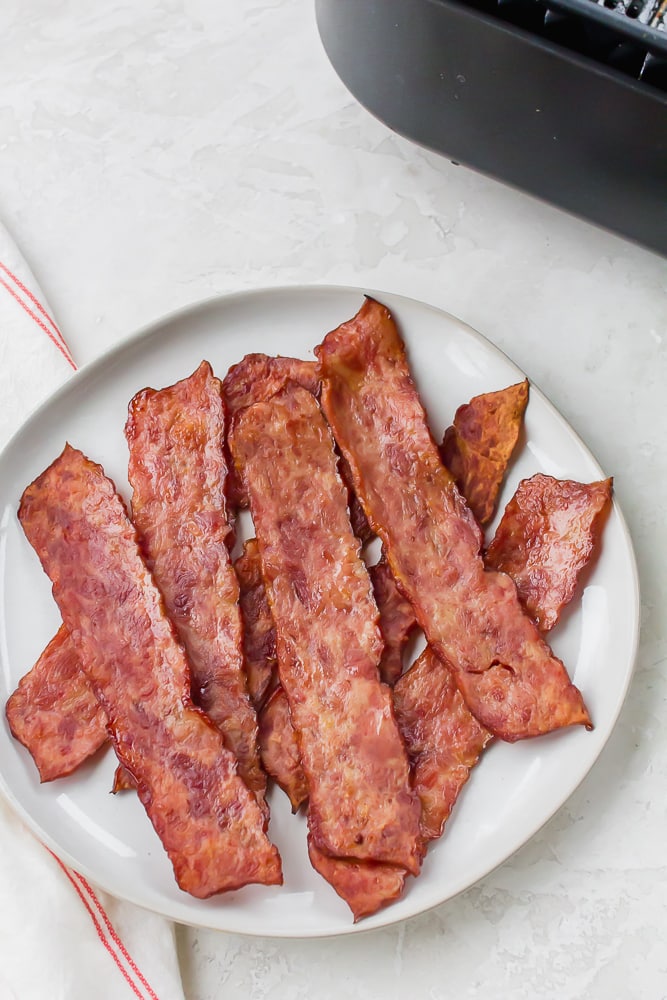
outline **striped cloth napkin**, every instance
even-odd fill
[[[80,875],[67,867],[29,832],[0,795],[0,999],[5,1000],[125,1000],[184,1000],[175,946],[174,927],[169,921],[95,889]],[[76,371],[77,366],[31,272],[8,233],[0,227],[0,448],[33,409]]]

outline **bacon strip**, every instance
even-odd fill
[[[32,670],[22,678],[16,690],[9,698],[6,707],[6,713],[12,734],[30,751],[40,774],[41,781],[46,782],[69,774],[101,747],[107,738],[107,723],[106,716],[80,669],[78,656],[65,626],[61,626],[41,655]]]
[[[243,634],[239,603],[239,588],[228,550],[230,532],[224,490],[228,470],[223,450],[225,420],[220,383],[204,361],[193,375],[162,390],[144,389],[131,400],[125,432],[129,448],[129,480],[133,488],[132,515],[144,557],[163,596],[167,612],[184,646],[191,666],[193,699],[221,729],[227,746],[237,757],[239,772],[250,789],[262,800],[266,787],[266,777],[260,765],[257,737],[257,719],[246,688],[243,655]]]
[[[520,606],[514,584],[507,575],[483,570],[480,530],[441,461],[407,365],[404,348],[388,310],[369,298],[355,318],[328,335],[317,351],[323,380],[322,405],[340,447],[352,468],[356,491],[373,530],[381,537],[396,582],[411,604],[432,648],[446,661],[467,704],[478,720],[495,735],[510,741],[545,733],[566,725],[591,723],[580,693],[570,682],[563,664],[553,654]]]
[[[287,380],[295,382],[317,397],[319,395],[320,385],[316,362],[280,356],[274,357],[259,353],[247,354],[240,362],[230,368],[222,383],[226,408],[230,419],[242,409],[263,399],[267,399],[282,387]],[[235,509],[247,508],[248,501],[243,484],[232,464],[227,489],[230,502]]]
[[[103,470],[68,445],[60,457],[24,492],[18,517],[53,584],[53,594],[92,688],[107,715],[114,748],[119,759],[137,782],[139,797],[172,862],[179,887],[200,898],[255,882],[274,885],[282,880],[279,855],[265,835],[265,819],[259,805],[236,772],[234,756],[225,749],[221,734],[190,701],[188,664],[166,616],[160,595],[140,556],[135,533],[120,498]]]
[[[300,750],[296,734],[292,725],[288,701],[282,686],[278,685],[271,694],[259,715],[259,739],[262,762],[267,772],[277,783],[287,795],[292,805],[292,810],[295,814],[308,797],[308,786],[301,764]]]
[[[242,553],[234,564],[240,590],[240,607],[244,630],[243,645],[248,692],[255,707],[259,714],[273,685],[277,682],[276,638],[275,630],[262,575],[260,555],[256,539],[252,538],[245,543]]]
[[[612,479],[585,484],[569,480],[559,480],[540,474],[522,482],[507,506],[485,558],[487,567],[510,574],[516,584],[520,598],[527,611],[544,632],[556,624],[563,608],[573,597],[581,571],[588,561],[602,530],[605,517],[611,505]]]
[[[273,397],[238,413],[229,439],[237,469],[242,470],[259,543],[268,595],[276,628],[280,676],[300,744],[302,764],[309,788],[309,828],[315,846],[328,855],[389,862],[416,874],[420,865],[418,845],[419,803],[409,787],[408,763],[394,718],[389,690],[379,682],[377,667],[382,647],[370,582],[349,523],[344,488],[337,471],[333,441],[314,397],[294,383],[288,383]]]
[[[427,646],[415,663],[398,681],[394,688],[394,705],[397,719],[410,759],[414,786],[422,803],[421,832],[425,841],[441,837],[445,823],[458,796],[491,736],[469,711],[455,683],[453,675],[436,655],[432,648]]]
[[[369,569],[375,598],[380,613],[379,626],[384,642],[384,647],[379,667],[382,680],[386,683],[393,686],[401,675],[403,668],[403,654],[407,643],[411,635],[417,627],[417,623],[412,606],[403,596],[397,587],[391,570],[383,555],[378,563]]]
[[[454,477],[457,485],[481,525],[486,525],[493,517],[507,466],[518,440],[528,399],[528,380],[504,389],[479,395],[457,409],[452,426],[446,430],[440,450],[444,464]]]
[[[334,888],[337,893],[349,906],[353,913],[355,922],[378,911],[397,899],[403,891],[406,875],[405,869],[369,861],[358,861],[349,859],[333,858],[318,850],[309,835],[308,842],[309,858],[314,869]]]

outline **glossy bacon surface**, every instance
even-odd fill
[[[110,735],[120,762],[137,781],[139,797],[172,862],[179,886],[195,896],[204,897],[255,882],[273,884],[281,882],[280,859],[265,835],[265,818],[256,800],[237,773],[233,755],[225,749],[220,731],[191,703],[188,664],[165,613],[159,593],[141,557],[134,528],[127,517],[122,501],[102,469],[68,444],[60,457],[24,492],[19,511],[21,524],[52,582],[53,593],[87,677],[108,718]]]
[[[230,368],[223,381],[223,393],[228,414],[231,418],[240,410],[272,395],[288,380],[295,382],[313,394],[318,396],[320,386],[316,363],[290,357],[270,356],[260,353],[247,354],[239,363]],[[231,466],[227,492],[232,506],[236,509],[247,507],[248,502],[242,481]]]
[[[230,418],[242,409],[271,396],[276,392],[289,380],[296,383],[314,395],[318,396],[320,387],[317,362],[281,356],[270,356],[259,353],[247,354],[240,362],[230,368],[222,383],[224,399]]]
[[[243,639],[238,583],[227,548],[230,532],[224,489],[228,469],[223,449],[225,421],[220,382],[213,376],[210,366],[204,361],[193,375],[163,390],[143,389],[131,400],[125,432],[129,448],[129,480],[133,488],[132,515],[144,557],[164,598],[166,609],[186,650],[191,667],[193,699],[221,729],[227,745],[237,758],[240,775],[260,798],[265,794],[266,778],[260,764],[257,737],[257,719],[247,691],[243,659]]]
[[[29,750],[39,771],[41,780],[48,781],[70,774],[107,740],[106,716],[80,667],[78,655],[66,627],[62,625],[30,671],[20,681],[17,689],[8,699],[6,713],[12,734]]]
[[[273,691],[259,713],[259,739],[262,762],[267,772],[289,797],[293,812],[297,812],[308,797],[308,786],[301,764],[301,758],[297,737],[292,725],[288,701],[282,686],[278,685]]]
[[[419,869],[418,843],[419,802],[409,786],[408,762],[394,717],[389,689],[379,681],[377,666],[382,648],[369,578],[349,522],[344,488],[338,474],[333,441],[314,396],[290,382],[276,395],[238,413],[229,438],[236,467],[242,470],[261,553],[263,572],[276,629],[280,677],[289,701],[291,717],[299,739],[302,763],[309,787],[309,827],[315,846],[326,854],[389,862],[415,872]]]
[[[329,883],[352,910],[355,922],[374,913],[397,899],[402,893],[407,873],[403,869],[381,863],[332,857],[325,854],[317,848],[309,836],[308,843],[309,858],[314,869]]]
[[[261,560],[256,539],[252,538],[245,542],[242,553],[234,564],[240,588],[240,607],[244,634],[243,645],[248,692],[259,714],[269,692],[277,670],[275,630],[262,575]]]
[[[441,449],[442,459],[480,524],[485,526],[493,517],[506,469],[518,440],[528,399],[528,381],[523,381],[504,389],[479,395],[457,409],[453,424],[445,433]]]
[[[509,574],[516,584],[520,598],[527,611],[543,631],[551,629],[559,619],[562,609],[573,597],[581,571],[588,562],[601,533],[605,517],[611,505],[612,479],[586,484],[568,480],[559,480],[539,474],[522,481],[506,508],[494,538],[486,553],[486,565]]]
[[[441,461],[407,364],[404,348],[388,310],[370,298],[355,317],[329,334],[317,350],[323,382],[322,404],[339,446],[353,469],[356,491],[373,530],[380,536],[398,586],[411,602],[417,618],[435,652],[448,663],[466,703],[478,720],[498,737],[511,741],[544,733],[566,725],[591,723],[580,693],[571,683],[563,664],[553,654],[519,604],[515,585],[506,574],[485,571],[481,556],[481,531]]]
[[[392,572],[383,555],[379,562],[369,569],[375,598],[380,615],[379,626],[385,644],[379,666],[382,681],[392,686],[401,675],[403,667],[403,654],[407,643],[417,624],[412,606],[403,596],[397,587]]]
[[[394,703],[397,720],[410,758],[414,788],[422,802],[421,831],[425,841],[441,837],[445,823],[462,788],[491,736],[469,711],[457,687],[452,673],[435,654],[432,648],[427,646],[415,663],[398,681],[394,688]]]

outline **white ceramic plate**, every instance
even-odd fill
[[[292,816],[281,792],[272,791],[270,833],[283,856],[285,883],[281,888],[250,887],[202,903],[178,890],[167,857],[135,795],[109,795],[116,758],[109,749],[68,778],[42,786],[27,751],[11,738],[3,711],[0,724],[0,782],[15,807],[40,838],[73,867],[107,891],[182,922],[248,934],[312,937],[374,928],[414,915],[459,893],[494,868],[526,842],[557,810],[589,771],[610,734],[625,695],[633,667],[638,627],[638,586],[631,541],[616,505],[605,527],[602,550],[576,606],[552,633],[551,642],[583,693],[595,723],[595,731],[571,730],[515,745],[493,744],[458,801],[444,837],[430,848],[421,876],[410,880],[402,900],[354,927],[348,908],[310,866],[307,857],[304,818]],[[143,386],[164,387],[185,376],[205,357],[220,377],[248,351],[308,356],[324,334],[354,314],[363,301],[361,289],[303,287],[261,291],[222,298],[159,322],[80,372],[29,420],[0,457],[0,700],[2,704],[58,627],[59,616],[50,594],[50,585],[17,522],[16,509],[23,489],[56,457],[67,440],[103,465],[127,498],[125,424],[128,400]],[[453,317],[418,302],[378,292],[376,296],[392,309],[407,342],[411,362],[437,438],[449,423],[457,406],[477,393],[503,387],[521,378],[521,372],[486,340]],[[533,387],[526,418],[525,443],[506,484],[502,504],[510,497],[520,479],[537,472],[587,481],[602,478],[602,471],[580,440],[539,391]]]

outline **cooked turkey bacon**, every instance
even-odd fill
[[[262,575],[260,555],[256,539],[252,538],[245,543],[242,553],[234,564],[240,590],[240,607],[244,633],[243,644],[248,691],[254,705],[259,714],[273,683],[276,682],[275,674],[277,670],[275,630]]]
[[[296,734],[292,725],[288,702],[282,686],[277,685],[260,711],[259,718],[259,739],[262,762],[267,772],[287,795],[290,800],[293,812],[297,812],[308,796],[308,786],[301,764],[300,750]]]
[[[271,356],[260,353],[247,354],[239,363],[230,368],[222,383],[225,402],[228,414],[231,418],[240,410],[261,400],[268,398],[281,388],[288,379],[295,382],[315,395],[319,394],[319,380],[316,362],[287,357]],[[231,467],[228,488],[230,502],[236,509],[247,507],[248,502],[242,482],[235,469]]]
[[[397,720],[410,758],[414,787],[422,803],[421,831],[425,841],[441,837],[445,823],[462,788],[492,735],[471,714],[456,686],[452,673],[438,658],[431,647],[427,647],[415,662],[394,686],[394,703]]]
[[[515,582],[523,605],[542,631],[547,631],[555,625],[563,608],[573,597],[581,571],[589,560],[601,532],[605,516],[611,504],[612,479],[586,484],[538,474],[522,482],[507,506],[485,558],[487,566],[508,573]]]
[[[445,466],[454,477],[457,485],[481,525],[487,525],[493,517],[506,469],[518,440],[528,399],[528,381],[523,381],[504,389],[479,395],[457,408],[453,425],[446,430],[440,450]]]
[[[394,718],[389,689],[380,683],[377,669],[382,647],[368,573],[359,556],[359,544],[352,531],[330,433],[314,396],[290,381],[274,397],[237,413],[229,440],[236,467],[242,471],[259,544],[265,581],[276,629],[279,672],[297,734],[309,790],[309,826],[315,847],[327,854],[393,863],[415,873],[419,868],[418,838],[419,802],[409,786],[408,760]]]
[[[80,667],[78,655],[66,627],[62,625],[30,671],[20,681],[18,687],[7,702],[6,713],[12,734],[29,750],[39,771],[41,780],[48,781],[70,774],[107,740],[107,723],[106,716]]]
[[[355,488],[373,530],[381,537],[397,585],[412,603],[417,618],[435,652],[449,664],[466,703],[478,720],[496,735],[511,741],[544,733],[566,725],[591,723],[580,693],[570,682],[563,664],[553,654],[519,604],[515,585],[508,576],[483,569],[480,530],[440,459],[407,364],[404,348],[388,310],[369,298],[355,318],[330,333],[317,350],[323,382],[322,405],[338,443],[353,471]]]
[[[204,897],[254,882],[274,884],[281,882],[280,859],[265,835],[265,820],[259,805],[236,772],[234,756],[225,749],[221,734],[190,701],[188,664],[166,616],[160,595],[140,555],[136,535],[114,486],[98,466],[68,445],[60,457],[24,492],[18,517],[53,584],[53,593],[84,670],[108,718],[110,733],[118,759],[137,781],[139,797],[172,862],[179,886],[195,896]]]
[[[309,835],[308,842],[308,852],[312,866],[335,890],[351,909],[356,922],[395,901],[402,893],[407,873],[403,869],[381,863],[332,857],[318,850]]]
[[[403,596],[397,587],[391,570],[383,555],[379,562],[369,569],[375,598],[380,615],[379,624],[384,643],[384,647],[379,667],[382,680],[392,686],[401,675],[403,667],[403,656],[406,645],[417,624],[412,606]]]
[[[237,758],[240,775],[261,799],[267,782],[259,760],[256,715],[247,691],[243,658],[243,640],[238,583],[227,548],[230,532],[224,490],[228,469],[223,449],[225,421],[220,383],[204,361],[193,375],[162,390],[144,389],[131,400],[125,432],[129,448],[129,480],[133,489],[131,514],[145,559],[164,598],[166,609],[186,650],[191,667],[193,699],[221,729],[227,746]]]

